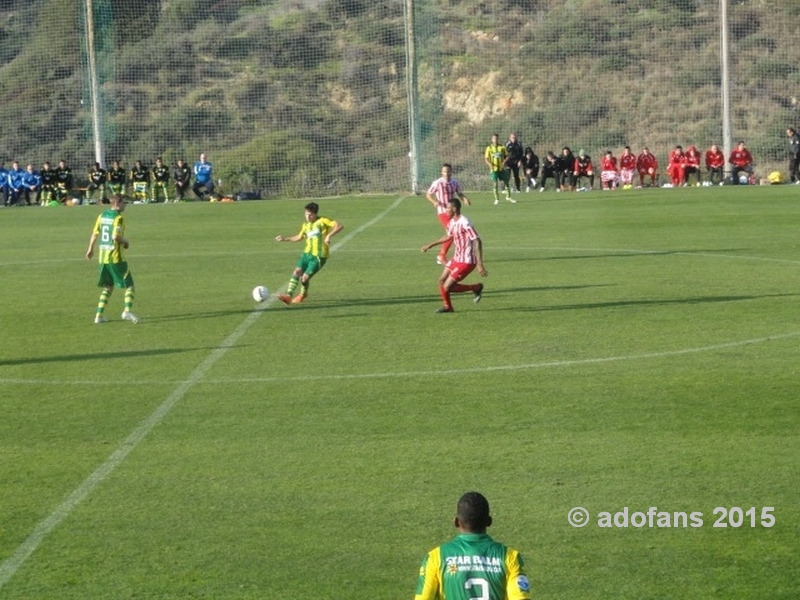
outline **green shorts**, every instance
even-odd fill
[[[296,266],[299,269],[310,278],[315,274],[323,267],[327,260],[327,258],[318,257],[308,253],[303,253],[300,258]]]
[[[125,288],[133,287],[134,283],[132,275],[129,270],[127,262],[122,262],[118,263],[104,263],[100,264],[100,270],[98,284],[99,287],[110,288],[110,287]]]
[[[509,171],[505,169],[498,171],[491,171],[490,174],[491,180],[494,182],[501,181],[505,183],[508,183],[510,175]]]

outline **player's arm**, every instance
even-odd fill
[[[506,555],[505,562],[505,567],[507,576],[506,583],[506,598],[509,600],[530,600],[531,596],[530,589],[530,583],[524,571],[524,562],[522,558],[516,550],[509,549]]]
[[[420,568],[417,586],[415,594],[415,600],[435,600],[439,598],[439,575],[440,553],[438,548],[429,553],[424,559]]]
[[[460,199],[465,205],[470,206],[471,206],[471,202],[466,195],[459,191],[459,195]]]
[[[333,229],[325,236],[324,243],[329,244],[332,237],[340,232],[344,228],[343,224],[337,222],[333,222]]]
[[[122,235],[122,227],[117,227],[114,234],[113,239],[114,242],[121,245],[123,248],[128,249],[129,247],[129,243],[127,239]]]
[[[473,251],[475,255],[476,259],[476,266],[479,273],[482,277],[488,276],[488,272],[485,268],[483,264],[482,242],[480,237],[476,237],[472,242],[473,246]]]
[[[484,160],[485,162],[489,167],[491,170],[494,167],[490,158],[491,152],[490,153],[490,148],[488,145],[487,147],[484,154]]]
[[[94,250],[96,242],[99,236],[99,233],[96,229],[91,235],[89,243],[88,248],[85,255],[87,259],[91,259],[94,254]]]
[[[434,206],[438,205],[437,204],[437,201],[435,197],[431,192],[432,191],[427,191],[426,196],[427,200]]]
[[[435,241],[430,243],[423,246],[421,250],[424,253],[430,249],[436,246],[441,245],[448,241],[453,239],[453,237],[449,235],[445,235],[445,236]]]
[[[279,242],[297,242],[303,239],[303,234],[298,234],[293,236],[289,236],[277,235],[274,239]]]

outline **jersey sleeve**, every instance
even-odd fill
[[[506,570],[507,574],[506,589],[506,596],[508,600],[530,600],[531,598],[529,581],[524,570],[524,561],[522,557],[516,550],[508,549],[506,556]]]
[[[423,560],[420,568],[417,586],[414,600],[435,600],[440,598],[440,591],[441,587],[439,582],[440,564],[441,560],[439,547],[427,554]]]

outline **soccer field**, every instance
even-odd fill
[[[0,595],[1,599],[411,599],[424,552],[455,535],[452,523],[457,497],[473,488],[488,496],[495,520],[488,532],[524,555],[534,599],[795,599],[800,597],[799,544],[800,191],[794,186],[738,187],[520,195],[518,204],[492,205],[490,194],[472,194],[473,206],[463,208],[483,238],[487,275],[483,300],[475,306],[470,294],[454,295],[455,314],[433,314],[439,306],[435,252],[420,253],[421,246],[442,236],[442,228],[424,197],[322,198],[320,213],[346,225],[303,305],[255,304],[249,292],[258,283],[277,293],[284,289],[303,246],[272,240],[300,230],[304,200],[129,206],[125,214],[139,325],[121,321],[122,293],[112,295],[106,324],[94,325],[97,265],[83,257],[99,207],[0,209]]]

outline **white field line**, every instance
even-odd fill
[[[8,582],[48,535],[52,531],[69,516],[74,509],[112,473],[119,467],[126,458],[150,432],[154,428],[167,416],[176,403],[186,395],[247,331],[274,299],[272,298],[250,313],[238,327],[193,370],[186,380],[182,381],[155,410],[152,414],[141,423],[94,472],[89,475],[50,515],[36,525],[32,532],[10,557],[0,563],[0,590]],[[362,231],[380,221],[403,201],[403,197],[397,199],[385,210],[369,222],[353,231],[332,246],[332,250],[336,250]]]
[[[727,342],[711,345],[664,351],[580,359],[543,361],[544,362],[458,368],[411,371],[338,374],[290,376],[256,377],[205,379],[195,383],[202,385],[228,385],[238,383],[275,383],[314,380],[404,379],[416,377],[431,377],[511,371],[520,371],[551,368],[564,368],[617,362],[658,359],[710,352],[800,337],[800,331],[795,331],[756,338]],[[107,385],[105,380],[51,380],[29,379],[0,379],[0,384],[78,386]],[[124,386],[145,385],[169,385],[181,382],[169,380],[144,380],[118,382]]]

